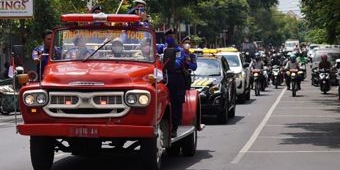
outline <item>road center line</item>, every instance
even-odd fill
[[[250,138],[247,142],[242,148],[239,152],[237,156],[230,162],[232,163],[239,163],[239,162],[249,150],[250,148],[258,137],[260,133],[268,121],[272,114],[274,110],[280,101],[284,94],[287,88],[284,88],[277,99],[276,100],[269,110],[266,114],[264,118],[254,132]]]

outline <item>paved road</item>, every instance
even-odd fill
[[[310,85],[310,81],[306,79],[302,84],[302,90],[297,92],[297,97],[292,97],[291,92],[282,87],[278,89],[269,88],[258,97],[253,93],[249,102],[237,106],[236,117],[226,125],[215,124],[213,118],[204,116],[204,120],[207,125],[205,130],[198,133],[198,149],[195,157],[164,157],[163,170],[282,170],[337,170],[340,166],[340,102],[336,97],[336,86],[326,95],[322,94],[318,88]],[[31,170],[29,151],[28,137],[16,135],[13,120],[14,115],[0,117],[0,133],[1,137],[0,144],[0,170]],[[135,170],[140,168],[136,162],[137,157],[133,155],[118,157],[106,156],[90,159],[71,156],[67,154],[57,153],[52,170],[69,170],[80,169],[84,170],[103,169],[110,169]]]

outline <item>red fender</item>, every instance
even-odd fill
[[[197,90],[187,90],[186,93],[185,98],[185,102],[183,105],[183,110],[182,125],[200,125],[201,116],[200,107],[199,96]]]

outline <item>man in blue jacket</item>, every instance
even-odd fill
[[[176,138],[178,126],[181,125],[183,106],[185,99],[185,92],[186,90],[185,85],[185,81],[183,72],[185,59],[185,55],[183,49],[177,44],[176,39],[176,32],[172,29],[168,29],[164,34],[166,44],[160,44],[158,47],[158,53],[161,54],[167,55],[167,50],[176,52],[172,54],[176,55],[168,58],[165,55],[163,58],[163,62],[165,70],[164,70],[167,77],[167,86],[169,90],[170,94],[171,107],[172,113],[172,125],[171,136]]]

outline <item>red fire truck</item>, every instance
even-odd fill
[[[195,154],[197,142],[197,131],[203,130],[204,126],[201,122],[200,103],[198,94],[196,90],[187,90],[186,95],[186,100],[184,104],[182,125],[178,128],[177,137],[172,138],[170,134],[172,117],[170,100],[161,58],[156,54],[156,35],[153,29],[140,26],[134,23],[141,21],[138,15],[119,14],[66,14],[61,16],[64,25],[53,29],[51,50],[42,57],[48,57],[48,62],[44,70],[41,81],[35,82],[29,81],[25,75],[20,75],[19,80],[22,84],[19,94],[19,104],[24,121],[17,126],[18,132],[22,135],[30,136],[30,148],[32,164],[35,170],[43,170],[50,169],[53,164],[54,154],[59,151],[72,153],[73,155],[90,156],[106,152],[114,153],[123,151],[139,153],[141,162],[144,168],[150,170],[160,169],[162,154],[191,156]],[[149,41],[150,49],[148,54],[144,54],[142,47],[145,41]]]

